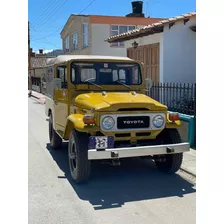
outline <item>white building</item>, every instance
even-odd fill
[[[162,82],[166,83],[177,82],[193,83],[196,82],[196,12],[193,12],[161,21],[120,35],[112,36],[106,40],[110,43],[114,43],[124,41],[126,50],[126,56],[142,61],[144,64],[145,75],[150,78],[155,82]]]
[[[164,18],[145,18],[142,12],[142,1],[132,2],[133,9],[131,13],[125,16],[112,16],[90,15],[76,15],[72,14],[67,21],[64,27],[61,32],[63,54],[78,54],[97,55],[120,56],[126,56],[126,50],[123,42],[109,44],[109,43],[104,41],[108,36],[121,34],[159,21],[164,20]]]

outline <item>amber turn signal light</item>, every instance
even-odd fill
[[[169,113],[169,120],[174,121],[179,120],[179,114],[177,113]]]
[[[94,124],[95,122],[94,115],[84,115],[83,120],[84,123],[87,124]]]

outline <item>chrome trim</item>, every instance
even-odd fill
[[[100,117],[100,127],[102,131],[107,132],[116,132],[133,131],[138,131],[157,130],[164,129],[166,124],[166,114],[164,113],[137,113],[133,114],[105,114]],[[139,116],[149,116],[150,118],[150,126],[149,128],[145,128],[127,129],[118,129],[117,126],[117,118],[120,117],[124,117],[127,116],[132,116],[130,117]],[[109,116],[113,118],[115,122],[115,124],[113,128],[108,130],[103,128],[102,124],[102,120],[107,116]],[[152,120],[154,116],[158,116],[156,115],[161,115],[164,119],[164,124],[159,128],[157,128],[153,125]]]
[[[120,158],[137,157],[142,156],[159,155],[172,154],[185,152],[190,150],[190,146],[189,143],[180,143],[176,144],[159,145],[147,146],[137,147],[119,148],[107,149],[104,151],[98,151],[95,149],[88,150],[88,159],[90,160],[111,159],[115,157],[112,157],[113,154],[116,155],[116,158]]]

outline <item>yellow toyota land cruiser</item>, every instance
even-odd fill
[[[141,62],[125,57],[93,56],[83,55],[63,55],[49,60],[47,65],[46,76],[47,86],[46,109],[46,115],[49,116],[49,135],[51,148],[60,149],[63,140],[69,140],[68,151],[69,164],[71,175],[76,183],[80,183],[88,180],[90,174],[91,160],[107,160],[112,162],[112,164],[119,164],[119,158],[138,157],[147,157],[152,158],[160,171],[171,174],[177,172],[182,164],[183,152],[189,151],[189,144],[181,142],[181,138],[177,129],[181,125],[178,113],[168,113],[167,107],[145,95],[145,89],[146,83]]]

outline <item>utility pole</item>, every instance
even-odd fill
[[[32,84],[31,83],[31,67],[30,52],[30,24],[28,20],[28,88],[30,91],[30,93],[29,93],[31,97]]]

